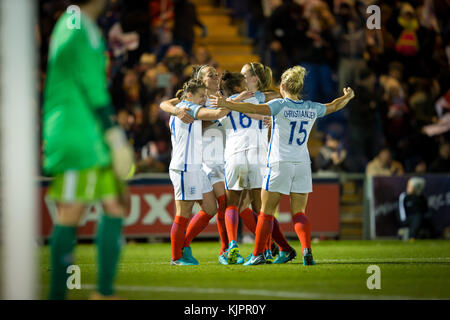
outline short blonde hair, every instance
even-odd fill
[[[306,69],[303,67],[299,66],[295,66],[283,72],[281,79],[281,84],[284,84],[284,87],[286,91],[292,94],[296,95],[300,95],[304,85],[304,79],[306,75]]]

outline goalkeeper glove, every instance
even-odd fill
[[[128,176],[134,166],[134,154],[132,149],[127,140],[124,132],[122,128],[118,126],[114,126],[106,130],[105,135],[105,139],[107,144],[110,148],[111,152],[114,171],[119,179],[125,180]]]

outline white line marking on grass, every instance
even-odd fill
[[[371,258],[349,259],[315,259],[317,264],[326,263],[359,263],[363,264],[378,263],[400,262],[404,262],[408,261],[420,263],[424,262],[437,261],[450,261],[450,257],[427,257],[413,258],[405,257],[403,258]],[[170,261],[165,262],[129,262],[118,264],[121,265],[169,265]],[[214,261],[207,261],[199,263],[202,265],[215,265],[219,266],[220,264]],[[96,263],[89,264],[76,264],[82,266],[96,266]],[[297,265],[301,260],[294,260],[294,264],[297,261]],[[240,266],[239,264],[234,266]]]
[[[118,285],[114,287],[117,291],[140,292],[160,292],[200,294],[216,294],[221,295],[226,294],[230,295],[253,296],[257,296],[273,298],[303,299],[324,300],[331,300],[336,299],[341,300],[395,300],[418,299],[424,299],[419,297],[403,296],[369,295],[363,295],[334,293],[321,293],[286,291],[258,290],[250,289],[242,289],[232,288],[228,289],[212,288],[179,287],[140,286],[130,286]],[[96,285],[90,284],[82,285],[82,289],[89,290],[93,290],[97,288]],[[438,298],[426,298],[429,299],[440,299]]]
[[[332,262],[341,262],[356,263],[360,262],[363,263],[368,262],[366,263],[377,262],[403,262],[407,261],[418,262],[441,261],[450,261],[450,257],[418,257],[412,258],[405,257],[401,258],[371,258],[349,259],[325,259],[317,260],[318,263],[323,262],[323,263]]]

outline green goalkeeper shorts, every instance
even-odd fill
[[[48,190],[48,196],[57,202],[68,203],[74,202],[79,203],[85,203],[114,198],[118,197],[124,194],[126,190],[125,184],[117,178],[112,168],[107,167],[105,168],[93,168],[82,170],[70,170],[55,176]]]

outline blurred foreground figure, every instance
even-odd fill
[[[103,37],[95,22],[105,8],[106,0],[74,1],[81,7],[81,12],[64,13],[56,24],[51,37],[47,81],[45,89],[43,121],[44,156],[44,169],[53,179],[47,195],[57,203],[58,213],[51,238],[51,266],[50,299],[64,299],[66,294],[67,268],[73,264],[73,252],[76,241],[76,229],[88,203],[95,201],[102,200],[105,214],[100,218],[97,234],[98,256],[98,291],[94,298],[107,298],[113,296],[113,284],[120,253],[122,224],[125,211],[125,197],[126,191],[122,181],[130,172],[133,166],[133,152],[128,144],[123,130],[112,120],[113,110],[107,88],[105,48]]]

